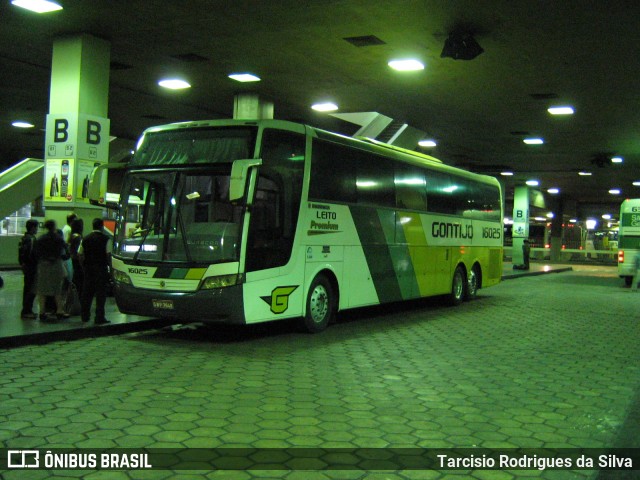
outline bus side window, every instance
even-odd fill
[[[263,163],[259,170],[260,174],[251,211],[246,262],[246,271],[252,271],[283,266],[289,260],[296,230],[301,198],[306,143],[304,135],[267,128],[263,133],[261,155]]]
[[[426,211],[426,184],[423,172],[405,165],[397,165],[396,167],[394,180],[396,193],[396,202],[397,208],[411,210]]]

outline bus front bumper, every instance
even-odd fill
[[[219,289],[201,290],[194,292],[170,292],[135,288],[126,284],[116,282],[114,289],[114,294],[117,306],[122,313],[153,317],[168,318],[185,321],[211,323],[245,324],[243,304],[243,293],[242,284]]]

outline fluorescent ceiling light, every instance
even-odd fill
[[[228,77],[239,82],[256,82],[261,80],[258,76],[248,73],[236,73],[228,75]]]
[[[14,121],[13,123],[12,121],[12,126],[19,128],[32,128],[35,126],[32,124],[27,122],[21,121]]]
[[[534,217],[534,220],[541,222],[547,221],[546,220],[546,218],[544,217]]]
[[[580,171],[578,174],[581,176],[590,176],[593,174],[590,172],[584,171]]]
[[[62,10],[64,8],[56,2],[45,0],[12,0],[11,3],[15,6],[19,7],[38,13],[46,13],[54,11]]]
[[[528,180],[524,183],[529,186],[537,186],[539,185],[539,181],[535,180]]]
[[[438,144],[433,140],[426,140],[426,139],[418,142],[418,145],[422,147],[434,147]]]
[[[325,102],[327,103],[318,103],[311,106],[312,109],[317,111],[324,112],[334,111],[338,110],[338,106],[336,104],[329,102]]]
[[[165,79],[158,81],[158,85],[164,88],[176,90],[179,89],[184,89],[192,87],[188,82],[180,79]]]
[[[632,184],[635,186],[640,186],[640,181],[634,181]]]
[[[509,171],[508,171],[501,172],[501,175],[504,176],[513,176],[514,174],[513,172]]]
[[[547,191],[548,193],[553,194],[558,194],[560,190],[557,188],[549,188]]]
[[[423,63],[415,59],[405,59],[403,60],[393,60],[388,62],[389,67],[395,70],[400,71],[415,71],[422,70],[425,68]]]
[[[622,192],[620,191],[622,190],[614,188],[609,190],[609,193],[613,195],[618,195]]]
[[[554,213],[552,212],[548,212],[546,215],[547,218],[552,219],[555,217]]]
[[[611,160],[612,163],[621,163],[623,162],[623,158],[619,156],[615,156],[617,157],[612,157]]]
[[[612,218],[611,214],[604,214],[603,213],[602,218],[606,220],[610,220]]]
[[[577,219],[573,218],[568,221],[571,223],[577,223]]]
[[[553,115],[569,115],[574,114],[574,110],[573,107],[569,106],[554,106],[556,107],[552,107],[548,108],[548,112]]]
[[[539,145],[544,143],[543,139],[539,138],[526,138],[522,140],[525,144],[532,145]]]

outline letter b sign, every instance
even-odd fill
[[[101,141],[100,132],[101,134],[101,126],[99,122],[91,120],[87,120],[87,126],[86,143],[92,145],[99,145]]]

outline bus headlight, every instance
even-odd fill
[[[225,275],[210,277],[205,278],[202,282],[201,289],[212,289],[223,288],[243,283],[244,278],[243,274],[232,274],[230,275]]]
[[[114,281],[131,285],[132,283],[130,277],[125,273],[121,271],[113,269],[113,275]]]

